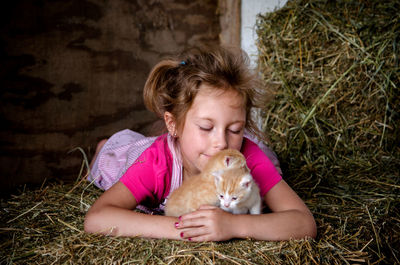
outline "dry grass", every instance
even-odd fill
[[[192,243],[168,240],[156,240],[137,238],[119,238],[87,234],[83,232],[83,221],[86,210],[101,193],[97,188],[84,182],[75,185],[67,184],[48,184],[39,189],[25,190],[6,201],[2,201],[1,206],[1,264],[136,264],[321,264],[366,263],[368,259],[368,254],[365,250],[366,245],[357,244],[357,234],[349,234],[344,231],[334,231],[331,226],[327,225],[320,227],[320,240],[306,240],[275,242],[268,242],[249,240],[234,240],[227,242],[215,243]],[[354,244],[353,248],[348,248],[349,244]]]
[[[267,83],[275,88],[275,99],[265,113],[264,129],[269,133],[273,147],[279,155],[287,180],[308,204],[317,219],[319,227],[328,227],[350,239],[345,245],[350,249],[362,245],[362,250],[367,252],[374,262],[399,263],[400,235],[399,197],[400,191],[399,171],[400,163],[399,133],[400,115],[400,75],[399,62],[400,28],[399,1],[293,1],[277,12],[258,17],[258,29],[260,58],[260,68]]]
[[[399,1],[328,1],[297,1],[288,3],[286,7],[274,13],[259,17],[258,24],[260,67],[267,83],[275,86],[276,98],[265,113],[265,127],[280,158],[286,179],[310,207],[318,223],[318,235],[316,239],[276,242],[268,242],[249,240],[234,240],[218,243],[191,243],[178,241],[135,238],[119,238],[85,234],[83,230],[83,219],[88,208],[101,193],[98,189],[84,181],[83,171],[86,166],[86,158],[76,184],[46,184],[39,188],[22,190],[9,198],[1,200],[0,231],[0,264],[269,264],[399,264],[400,235],[399,126],[400,113],[399,68]]]

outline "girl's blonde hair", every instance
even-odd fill
[[[153,67],[145,84],[144,91],[144,101],[147,108],[161,118],[167,110],[174,116],[178,130],[182,129],[185,121],[186,115],[192,104],[202,84],[209,86],[218,90],[232,90],[238,92],[243,98],[244,105],[246,109],[246,128],[249,132],[265,141],[264,135],[256,125],[251,114],[252,107],[260,108],[264,108],[268,99],[265,89],[261,89],[258,77],[249,68],[249,59],[245,52],[240,49],[231,49],[220,47],[213,48],[195,48],[188,51],[174,59],[169,59],[163,60]]]

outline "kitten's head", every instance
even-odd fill
[[[211,157],[204,170],[202,171],[212,172],[224,169],[224,170],[229,169],[245,167],[247,167],[245,158],[241,152],[237,150],[231,149],[226,149],[219,152],[212,157]]]
[[[220,205],[222,209],[232,212],[232,209],[236,207],[239,203],[247,199],[251,192],[253,179],[247,167],[241,167],[243,168],[238,168],[226,170],[221,170],[215,171],[211,174],[214,176],[217,195],[220,201]]]

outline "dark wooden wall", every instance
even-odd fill
[[[0,180],[1,191],[21,184],[32,183],[40,184],[46,179],[58,178],[68,180],[76,178],[79,172],[82,157],[78,152],[68,153],[72,148],[81,147],[91,156],[97,141],[127,127],[146,134],[156,118],[143,107],[142,88],[151,67],[163,57],[180,51],[186,47],[200,43],[218,43],[220,31],[218,1],[192,0],[135,0],[69,0],[17,0],[4,2],[0,12],[0,94],[1,102],[0,123]]]

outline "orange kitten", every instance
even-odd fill
[[[260,213],[260,206],[258,206],[258,212],[255,205],[260,205],[261,203],[258,187],[254,182],[247,167],[245,157],[237,150],[228,149],[220,152],[210,159],[201,173],[184,181],[182,185],[171,194],[168,199],[166,204],[165,213],[168,216],[179,216],[196,210],[202,205],[211,205],[218,206],[225,210],[235,213],[246,213],[250,209],[251,214],[256,214]]]
[[[231,149],[226,149],[219,152],[212,157],[210,159],[206,165],[205,166],[202,172],[204,176],[210,176],[211,172],[216,171],[221,169],[236,168],[245,167],[247,166],[245,158],[241,152],[237,150]]]
[[[250,214],[261,214],[261,200],[258,186],[254,181],[247,167],[243,167],[241,168],[224,170],[220,170],[212,173],[215,177],[216,192],[220,201],[220,207],[224,210],[236,214],[246,214],[250,211]]]

